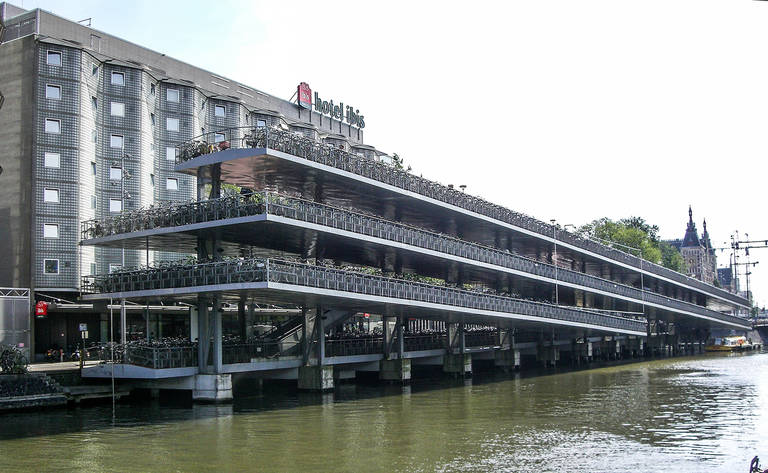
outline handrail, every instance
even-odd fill
[[[83,240],[156,228],[186,225],[223,219],[266,214],[276,215],[393,241],[523,272],[561,282],[570,283],[684,311],[691,311],[698,314],[727,321],[729,316],[702,306],[592,275],[559,267],[503,250],[428,231],[420,228],[343,208],[269,192],[254,192],[243,195],[233,195],[211,200],[184,202],[126,212],[121,215],[81,222],[81,235]]]
[[[243,147],[273,149],[372,179],[479,214],[526,229],[549,239],[558,228],[528,215],[508,209],[475,196],[411,174],[404,170],[345,151],[330,144],[321,143],[297,133],[274,127],[251,128],[241,139]],[[640,262],[640,258],[604,244],[566,232],[559,232],[558,241],[619,261],[641,270],[648,270],[652,273],[718,296],[737,304],[748,304],[745,299],[649,261]],[[210,146],[187,152],[195,143],[187,141],[180,144],[176,163],[183,163],[200,155],[218,151],[218,147]]]
[[[406,300],[503,313],[514,313],[538,318],[596,325],[606,328],[645,332],[646,323],[636,318],[610,315],[581,308],[560,306],[508,297],[391,278],[338,269],[276,259],[251,258],[196,264],[181,264],[157,268],[124,270],[104,275],[83,277],[83,291],[98,293],[123,293],[150,290],[256,282],[272,282]]]

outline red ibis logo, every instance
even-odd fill
[[[302,81],[298,86],[298,102],[300,107],[311,110],[312,106],[312,92],[308,84]]]
[[[47,316],[48,312],[48,303],[43,301],[38,301],[35,306],[35,315],[38,317],[43,317]]]

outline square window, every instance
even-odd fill
[[[59,190],[54,188],[44,188],[44,202],[57,203],[59,202]]]
[[[121,180],[122,178],[122,169],[119,167],[111,167],[110,170],[110,180]]]
[[[217,143],[221,142],[226,140],[225,134],[223,133],[215,133],[214,142]]]
[[[169,190],[178,190],[178,179],[174,178],[167,178],[166,183],[166,189]]]
[[[51,99],[57,99],[57,100],[61,99],[61,87],[57,85],[53,85],[47,84],[46,87],[46,98]]]
[[[167,118],[166,121],[166,127],[167,131],[174,131],[178,132],[179,130],[179,119],[177,118]]]
[[[96,209],[97,207],[97,200],[95,195],[94,195],[89,196],[92,198],[90,199],[91,205],[91,209]]]
[[[59,260],[55,259],[44,259],[44,274],[59,274]]]
[[[60,120],[52,119],[45,119],[45,132],[50,133],[61,134],[61,124]]]
[[[43,229],[43,238],[59,238],[59,224],[44,224]]]
[[[174,147],[166,147],[166,160],[169,161],[175,161],[176,159],[176,148]]]
[[[47,51],[47,64],[50,65],[57,66],[61,66],[62,64],[62,56],[61,52],[51,51]]]
[[[111,135],[110,138],[110,147],[113,148],[118,148],[122,149],[124,140],[122,135]]]
[[[266,121],[264,120],[257,120],[256,122],[256,126],[260,128],[261,127],[266,127]]]
[[[56,153],[44,152],[44,166],[52,168],[60,168],[60,154]]]
[[[226,110],[224,106],[216,105],[214,108],[215,112],[215,116],[220,117],[225,117],[226,115]]]
[[[117,85],[121,86],[125,85],[125,77],[124,73],[120,72],[112,72],[111,75],[111,84],[113,85]]]
[[[120,212],[122,211],[122,201],[119,199],[109,199],[109,211],[113,213]]]
[[[111,102],[110,111],[111,115],[114,116],[124,117],[125,113],[125,107],[124,103],[115,102]]]
[[[96,164],[95,162],[91,162],[91,165],[92,175],[95,176],[97,175],[97,169]]]
[[[167,89],[166,92],[166,98],[168,102],[179,102],[179,90],[177,89]]]

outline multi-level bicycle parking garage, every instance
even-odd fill
[[[85,279],[86,300],[127,299],[138,302],[181,301],[194,306],[196,348],[138,347],[123,351],[118,376],[137,379],[184,378],[200,398],[227,398],[228,375],[239,371],[298,377],[300,388],[327,389],[341,374],[375,369],[383,379],[407,380],[414,362],[442,363],[445,372],[470,373],[472,358],[489,358],[501,366],[519,366],[521,356],[529,355],[545,363],[555,363],[561,354],[578,361],[603,351],[614,356],[649,354],[701,346],[710,327],[748,330],[749,324],[734,312],[749,305],[744,299],[616,249],[401,170],[382,161],[371,148],[351,147],[337,136],[322,138],[309,126],[304,134],[272,126],[221,129],[179,145],[176,170],[197,176],[199,199],[133,211],[81,223],[81,236],[85,245],[180,252],[180,261],[144,268],[122,268],[113,273]],[[236,343],[228,343],[221,326],[222,303],[237,305],[241,328],[249,323],[249,308],[258,303],[298,308],[301,315],[275,323],[273,332],[252,338],[243,327]],[[358,319],[360,313],[381,315],[380,334],[345,339],[339,327]],[[92,376],[107,376],[105,366],[94,369]],[[222,192],[223,184],[237,185],[237,191]],[[418,329],[437,326],[442,331],[426,333]]]

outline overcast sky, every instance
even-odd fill
[[[356,106],[365,117],[365,142],[387,152],[398,152],[417,174],[448,184],[467,184],[467,191],[546,221],[579,224],[604,216],[616,219],[636,215],[660,226],[663,238],[683,238],[690,203],[699,232],[706,217],[714,246],[723,246],[735,230],[754,239],[768,239],[765,211],[768,114],[768,61],[768,2],[745,0],[546,1],[452,2],[180,1],[25,0],[24,8],[39,7],[73,20],[92,18],[91,26],[288,100],[300,81],[305,81],[324,98]],[[752,251],[752,260],[760,260],[750,281],[759,305],[768,305],[768,249]],[[718,251],[719,266],[728,265],[729,253]]]

